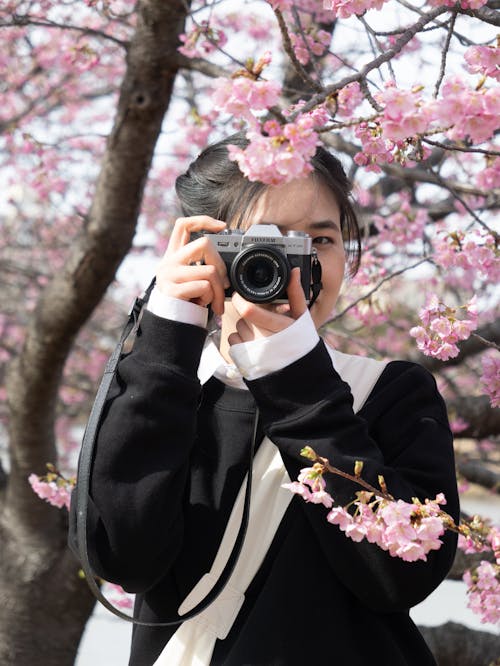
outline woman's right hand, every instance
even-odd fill
[[[222,315],[224,311],[224,290],[230,286],[224,262],[210,240],[203,236],[189,243],[190,233],[203,230],[212,233],[219,233],[226,227],[226,223],[204,215],[176,219],[167,249],[159,265],[156,276],[156,284],[160,291],[165,295],[195,303],[202,306],[206,306],[210,304],[215,314]]]

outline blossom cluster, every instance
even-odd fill
[[[290,32],[290,40],[296,56],[298,60],[302,65],[306,65],[310,59],[310,54],[317,56],[322,56],[329,47],[331,40],[331,34],[323,30],[314,30],[310,29],[303,34]]]
[[[426,561],[428,552],[441,548],[441,538],[446,530],[452,530],[459,533],[458,546],[467,553],[492,552],[496,563],[483,561],[474,569],[466,571],[463,578],[468,588],[469,601],[468,606],[481,617],[482,622],[498,623],[500,619],[500,530],[477,516],[459,525],[442,508],[447,502],[442,492],[432,500],[427,499],[423,502],[415,498],[408,502],[392,497],[388,492],[383,477],[379,477],[380,492],[361,478],[363,463],[357,460],[352,475],[331,466],[327,459],[318,457],[311,447],[307,446],[300,453],[315,464],[301,470],[297,480],[282,486],[300,496],[308,503],[320,504],[329,509],[326,518],[329,523],[337,525],[344,534],[355,542],[366,540],[377,545],[394,557],[398,557],[408,562],[421,560]],[[366,488],[356,493],[356,498],[345,507],[334,504],[334,499],[326,489],[325,472],[340,475]]]
[[[249,76],[242,75],[234,78],[220,78],[215,80],[212,99],[215,108],[221,110],[238,118],[245,118],[251,126],[255,126],[255,117],[251,111],[264,111],[277,104],[281,91],[281,85],[276,81],[255,80]]]
[[[500,407],[500,358],[497,352],[491,355],[485,353],[482,358],[482,370],[481,383],[485,393],[489,396],[492,408]]]
[[[416,339],[418,348],[426,355],[434,357],[444,361],[457,356],[459,352],[457,342],[467,339],[478,326],[478,318],[477,305],[475,296],[465,305],[458,309],[463,312],[465,318],[459,318],[457,308],[452,308],[439,301],[438,297],[433,293],[419,315],[423,325],[411,328],[409,334]]]
[[[216,48],[221,48],[227,43],[227,37],[224,31],[210,24],[208,21],[204,20],[198,25],[194,25],[190,32],[180,34],[179,38],[183,45],[178,48],[179,52],[189,58],[204,57],[215,51]]]
[[[458,268],[481,275],[493,283],[500,281],[500,253],[492,233],[479,230],[466,233],[460,230],[456,230],[451,233],[445,229],[439,229],[434,242],[434,260],[437,265],[445,269]]]
[[[461,76],[453,76],[445,80],[441,89],[442,97],[435,104],[436,118],[445,125],[449,123],[449,119],[453,118],[453,127],[447,131],[448,137],[454,140],[469,138],[475,142],[480,143],[490,138],[497,129],[500,110],[500,97],[496,88],[483,86],[477,89],[470,89]]]
[[[428,216],[426,211],[422,209],[413,209],[410,203],[409,196],[405,195],[400,195],[398,203],[398,210],[394,213],[385,216],[375,215],[373,220],[379,233],[378,240],[381,242],[389,242],[399,247],[403,247],[408,244],[422,238],[422,235],[428,221]]]
[[[323,5],[324,9],[328,9],[333,11],[338,18],[348,18],[353,15],[361,15],[371,9],[380,10],[387,0],[324,0]]]
[[[433,117],[433,107],[423,102],[420,93],[423,87],[419,86],[409,90],[405,90],[397,87],[395,81],[389,81],[381,92],[375,95],[375,99],[384,109],[380,121],[384,137],[394,142],[401,141],[420,133],[424,133],[428,128]]]
[[[468,600],[468,607],[481,618],[481,623],[491,623],[496,624],[500,622],[500,529],[488,525],[475,515],[470,522],[470,526],[478,533],[482,535],[482,539],[473,538],[468,526],[464,528],[465,534],[460,534],[458,544],[465,553],[472,553],[494,551],[495,563],[483,560],[475,567],[464,572],[463,579],[467,586]]]
[[[341,506],[333,506],[333,498],[325,489],[326,485],[323,476],[323,468],[319,463],[309,468],[302,469],[297,481],[282,486],[300,496],[307,502],[321,504],[330,509],[326,517],[328,522],[337,526],[352,540],[358,542],[364,539],[377,545],[394,557],[399,557],[405,561],[426,560],[428,551],[439,549],[442,544],[441,537],[445,530],[443,523],[441,506],[447,502],[441,493],[432,501],[426,500],[424,505],[416,499],[411,502],[389,499],[377,496],[373,492],[359,491],[356,495],[357,499],[350,504],[351,511]]]
[[[110,603],[123,610],[131,610],[133,607],[133,595],[124,591],[120,585],[105,581],[101,591]]]
[[[371,120],[360,120],[355,130],[355,135],[361,142],[361,151],[356,154],[354,159],[357,164],[375,172],[380,171],[379,164],[397,162],[405,166],[408,160],[418,161],[427,158],[430,154],[429,148],[421,144],[422,137],[429,132],[442,131],[452,140],[470,139],[475,142],[481,143],[491,138],[496,131],[500,112],[500,98],[495,88],[482,85],[472,88],[460,76],[451,76],[444,80],[438,99],[427,99],[423,97],[423,87],[419,85],[407,90],[398,88],[394,81],[387,82],[382,90],[375,95],[375,99],[381,108],[379,115]],[[488,176],[495,177],[497,166]]]
[[[500,80],[500,45],[492,46],[477,45],[469,47],[465,52],[464,57],[467,64],[467,68],[469,72],[479,74]]]
[[[283,125],[274,120],[268,120],[261,125],[248,109],[245,112],[250,121],[251,126],[246,135],[250,144],[246,147],[228,146],[229,158],[237,162],[242,173],[251,181],[257,180],[270,185],[276,185],[306,176],[312,171],[310,160],[313,156],[319,143],[319,139],[315,128],[325,122],[327,111],[324,106],[307,113],[300,113],[300,105],[295,108],[298,113],[295,119]],[[233,104],[242,104],[239,88],[237,93],[230,95],[223,103],[226,109]],[[252,103],[254,109],[264,108],[272,99],[271,95],[261,102],[261,97]],[[247,98],[250,105],[251,94]],[[233,85],[233,91],[237,89]]]
[[[41,477],[33,473],[29,475],[28,480],[33,490],[38,496],[57,508],[66,507],[69,511],[71,492],[75,484],[75,479],[67,479],[57,470],[51,464],[47,464],[48,472],[46,475]]]
[[[491,563],[487,561],[482,561],[478,567],[473,571],[469,570],[464,573],[463,579],[468,588],[467,592],[469,596],[468,607],[481,618],[481,622],[496,624],[500,622],[500,566]]]

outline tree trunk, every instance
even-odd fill
[[[45,462],[57,460],[54,432],[55,412],[62,372],[75,337],[103,296],[132,243],[145,184],[164,116],[169,104],[176,73],[176,52],[189,4],[183,0],[144,0],[138,3],[136,31],[128,49],[126,73],[121,88],[117,114],[108,142],[96,188],[96,193],[85,226],[70,253],[64,269],[55,276],[42,294],[27,330],[23,349],[10,365],[7,380],[9,423],[10,470],[0,501],[0,663],[4,666],[67,666],[73,664],[82,632],[93,606],[93,599],[78,575],[79,566],[66,547],[67,516],[36,497],[26,480],[30,472],[45,474]]]

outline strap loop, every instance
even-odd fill
[[[155,283],[155,278],[142,295],[135,299],[129,312],[128,319],[117,344],[106,365],[87,424],[83,438],[78,466],[76,494],[77,537],[80,562],[87,582],[96,599],[111,612],[122,619],[141,626],[157,627],[178,625],[196,616],[205,610],[221,593],[230,577],[238,560],[243,544],[248,525],[252,479],[252,465],[257,433],[259,413],[256,409],[251,445],[249,451],[248,471],[242,520],[237,537],[229,558],[217,582],[208,595],[195,606],[190,612],[171,620],[163,622],[143,622],[117,609],[104,597],[97,583],[89,561],[88,552],[87,529],[88,501],[90,493],[90,477],[96,439],[104,406],[125,344],[130,335],[136,333],[144,307],[147,303]]]

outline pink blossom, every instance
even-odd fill
[[[305,501],[309,501],[310,497],[311,497],[311,493],[308,487],[300,482],[295,481],[293,482],[284,484],[283,483],[281,487],[288,490],[293,493],[302,496]]]
[[[498,354],[493,353],[491,354],[484,354],[482,358],[482,370],[481,383],[486,394],[489,396],[492,408],[500,407],[500,359]]]
[[[339,526],[342,531],[345,531],[348,526],[352,524],[353,519],[349,512],[342,507],[334,506],[327,515],[327,521],[331,523]]]
[[[28,480],[33,490],[40,498],[45,500],[58,508],[66,507],[69,511],[70,502],[71,488],[69,488],[65,485],[60,485],[54,481],[47,482],[40,477],[32,473],[28,478]]]
[[[353,82],[338,91],[337,99],[338,113],[341,117],[347,117],[353,114],[354,110],[363,102],[363,94],[358,82]]]
[[[287,123],[282,130],[282,135],[264,136],[259,132],[252,130],[246,133],[250,144],[244,149],[234,146],[228,146],[230,159],[237,161],[240,169],[249,180],[257,180],[267,184],[275,185],[306,176],[311,172],[312,168],[309,161],[314,154],[319,140],[309,117],[304,115],[297,118],[295,122]]]
[[[467,591],[469,598],[468,607],[470,608],[481,617],[481,622],[496,624],[500,621],[500,566],[483,560],[473,571],[469,570],[464,573],[463,579],[467,586]]]
[[[331,40],[331,34],[323,30],[317,30],[310,28],[304,32],[304,36],[300,33],[290,33],[290,39],[296,56],[301,64],[306,65],[310,59],[310,53],[318,57],[323,55],[329,47]]]
[[[436,295],[432,295],[425,306],[419,313],[423,326],[412,327],[409,332],[416,340],[417,346],[424,354],[438,358],[444,361],[457,356],[459,351],[456,343],[469,337],[471,332],[477,328],[478,320],[476,297],[472,298],[469,303],[457,309],[448,307],[439,302]],[[466,318],[460,320],[457,316],[463,312]]]
[[[387,0],[323,0],[323,5],[324,9],[332,10],[338,18],[348,18],[353,15],[359,15],[363,14],[370,9],[375,9],[380,10]]]
[[[308,467],[301,469],[298,478],[299,483],[305,484],[309,486],[313,492],[323,491],[325,489],[326,483],[321,472],[319,472],[314,467]]]
[[[467,63],[467,69],[473,73],[478,73],[482,75],[487,76],[500,80],[500,46],[479,46],[470,46],[465,52],[464,57]]]
[[[215,107],[237,117],[245,118],[253,123],[254,118],[251,111],[260,111],[265,110],[277,103],[281,90],[280,84],[275,81],[256,81],[244,75],[233,79],[223,78],[216,79],[214,83],[213,102]]]
[[[180,40],[184,45],[178,48],[179,52],[189,58],[204,57],[214,51],[217,47],[221,48],[226,44],[227,38],[224,31],[212,25],[207,21],[202,21],[199,25],[195,25],[189,33],[184,33],[179,35]]]

